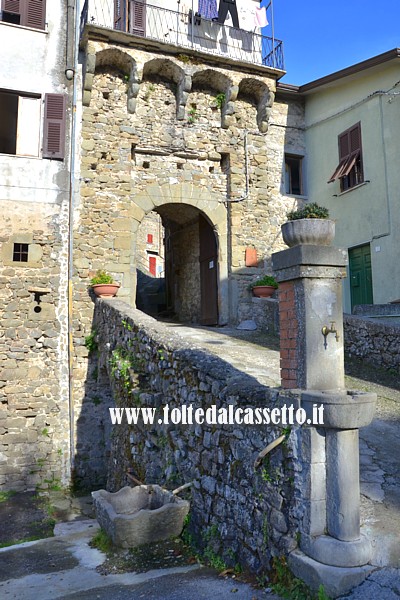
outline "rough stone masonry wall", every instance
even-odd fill
[[[68,378],[66,357],[67,339],[66,269],[67,255],[66,233],[67,229],[67,202],[60,208],[59,204],[9,203],[3,202],[0,234],[0,485],[3,489],[16,490],[57,487],[68,482],[69,444]],[[28,247],[28,262],[13,261],[13,243],[26,243]],[[42,292],[39,306],[35,299],[35,291]]]
[[[157,483],[171,490],[188,481],[195,481],[191,493],[191,513],[190,532],[197,546],[222,558],[229,565],[239,564],[254,571],[267,567],[272,556],[285,555],[296,547],[296,533],[302,520],[309,512],[309,492],[304,484],[310,465],[310,429],[282,430],[283,426],[159,425],[156,418],[154,426],[117,425],[113,427],[107,489],[114,491],[131,482],[126,476],[127,469],[132,468],[136,476],[146,483]],[[160,409],[168,403],[171,408],[186,405],[206,408],[214,404],[218,407],[274,407],[297,400],[295,395],[262,386],[250,376],[236,370],[221,359],[192,348],[161,323],[117,300],[103,300],[96,304],[95,325],[99,350],[99,360],[107,370],[117,407],[153,407]],[[287,434],[286,440],[266,457],[258,470],[254,470],[254,462],[260,451],[283,433]]]
[[[284,142],[289,130],[285,130],[285,120],[291,111],[287,102],[273,103],[275,83],[266,70],[249,73],[238,64],[237,69],[203,63],[195,57],[170,56],[91,40],[88,44],[82,129],[81,198],[74,215],[74,342],[75,354],[74,385],[75,413],[82,416],[84,406],[90,407],[98,394],[88,382],[88,354],[83,342],[92,329],[93,304],[87,289],[91,275],[98,269],[107,269],[121,285],[119,296],[134,305],[138,229],[146,213],[154,209],[168,219],[182,215],[185,202],[194,211],[212,215],[217,212],[224,232],[218,240],[220,257],[225,246],[225,275],[220,278],[220,296],[229,308],[229,318],[234,322],[240,320],[239,306],[252,302],[247,287],[251,280],[269,270],[269,255],[283,247],[279,227],[295,200],[282,195]],[[184,318],[191,320],[198,309],[198,300],[189,298],[190,278],[182,272],[178,276],[178,297]],[[90,478],[88,466],[95,448],[92,431],[88,431],[87,442],[82,437],[80,453],[87,457],[85,466],[77,456],[77,469]],[[244,201],[224,204],[228,194],[234,199],[240,199],[246,192],[245,161],[245,133],[246,129],[249,172],[249,195]],[[245,267],[245,251],[247,247],[256,248],[260,261],[257,268]],[[226,104],[221,111],[216,102],[221,92],[225,93]],[[269,117],[280,125],[264,129]],[[297,107],[294,119],[299,123],[302,117],[301,108]],[[172,212],[164,206],[167,201],[175,205]]]
[[[400,345],[399,340],[400,328],[377,322],[353,315],[344,314],[344,331],[345,353],[350,356],[360,359],[374,366],[390,370],[394,370],[398,373],[400,365]]]

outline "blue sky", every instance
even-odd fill
[[[318,0],[273,0],[275,19],[275,36],[284,41],[285,62],[287,74],[281,81],[292,84],[301,85],[396,47],[400,45],[400,0],[338,0],[334,1]],[[262,0],[261,6],[268,5],[269,0]],[[270,35],[271,30],[269,26],[264,33]]]

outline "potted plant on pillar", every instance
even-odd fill
[[[267,297],[271,297],[275,291],[278,287],[278,283],[273,276],[266,275],[261,278],[250,284],[249,287],[255,297],[261,297],[265,298]]]
[[[288,221],[281,226],[282,234],[284,241],[290,248],[299,244],[320,245],[330,245],[334,238],[335,234],[335,222],[329,218],[329,212],[327,208],[322,207],[315,203],[311,203],[298,210],[292,211],[287,214]]]
[[[101,298],[108,298],[116,296],[117,293],[120,286],[120,284],[115,282],[114,281],[112,276],[104,270],[98,270],[95,275],[91,280],[91,286],[95,295]]]

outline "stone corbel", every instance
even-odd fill
[[[138,72],[135,62],[132,67],[131,72],[129,78],[127,92],[127,109],[129,114],[134,114],[136,110],[137,98],[140,88]]]
[[[184,120],[185,116],[185,109],[187,102],[192,86],[192,79],[190,75],[185,74],[180,81],[178,85],[177,92],[176,102],[177,108],[177,120]]]
[[[229,128],[229,126],[233,124],[233,116],[235,113],[235,106],[234,102],[236,101],[239,91],[239,87],[237,85],[233,85],[228,88],[226,95],[226,101],[221,111],[221,127],[225,129]]]
[[[261,133],[265,133],[268,131],[269,121],[274,100],[275,96],[273,92],[267,90],[262,96],[258,105],[257,116],[257,124],[259,129]]]

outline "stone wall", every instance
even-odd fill
[[[344,314],[344,330],[345,352],[348,356],[358,358],[374,366],[398,372],[400,365],[400,348],[399,339],[400,327],[386,323],[381,323],[375,320],[364,318],[360,316]]]
[[[228,565],[238,564],[256,571],[267,566],[272,555],[284,555],[296,547],[296,534],[303,519],[307,519],[310,512],[305,480],[310,466],[310,429],[288,428],[281,426],[161,425],[157,422],[151,426],[140,424],[136,426],[113,425],[111,451],[107,488],[113,492],[130,482],[125,473],[130,468],[136,476],[147,483],[157,483],[170,489],[192,480],[190,533],[197,546],[222,557]],[[222,360],[191,347],[162,324],[117,300],[97,302],[94,322],[99,346],[99,359],[107,370],[117,407],[153,407],[160,410],[168,404],[170,408],[191,404],[196,407],[274,407],[297,401],[295,395],[262,386],[251,377],[233,368]],[[259,452],[285,432],[285,441],[271,452],[256,471],[253,464]]]
[[[301,137],[302,106],[296,103],[294,108],[285,100],[274,101],[275,84],[274,75],[265,68],[237,63],[229,66],[187,55],[170,55],[91,39],[87,42],[82,124],[81,197],[74,214],[74,331],[75,355],[74,387],[75,411],[88,399],[85,379],[88,366],[83,340],[92,330],[93,304],[87,289],[90,277],[97,269],[105,268],[122,284],[118,296],[134,306],[136,297],[138,256],[143,245],[138,230],[146,215],[155,212],[161,217],[169,245],[165,253],[166,294],[154,303],[174,312],[181,321],[200,321],[200,290],[198,229],[200,216],[204,217],[213,229],[217,244],[218,292],[217,296],[219,324],[236,323],[241,319],[240,310],[247,311],[252,298],[247,286],[251,281],[270,270],[270,254],[283,247],[279,226],[297,200],[283,195],[285,140]],[[245,267],[245,252],[248,247],[256,249],[259,260],[256,267]],[[89,454],[95,447],[88,442],[85,449]]]
[[[40,118],[32,112],[13,115],[22,129],[18,134],[19,141],[28,139],[33,145],[16,144],[13,154],[0,154],[0,413],[0,489],[14,490],[59,488],[70,483],[69,387],[68,346],[68,246],[71,128],[73,82],[66,79],[65,68],[73,54],[73,28],[68,18],[67,2],[46,2],[46,32],[0,21],[3,64],[0,73],[0,90],[40,100]],[[45,99],[47,93],[66,95],[65,160],[43,158]],[[10,127],[12,119],[2,113],[2,119]],[[21,248],[27,251],[17,256]]]
[[[0,487],[13,490],[45,489],[67,483],[69,476],[69,434],[67,338],[66,268],[67,256],[66,232],[67,222],[67,206],[30,204],[26,206],[4,203],[0,231],[0,422]],[[28,259],[25,263],[13,260],[14,243],[27,244]]]

